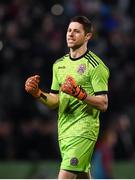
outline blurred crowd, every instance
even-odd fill
[[[103,132],[108,132],[108,126],[115,135],[108,148],[114,151],[108,155],[115,157],[114,160],[135,160],[135,75],[135,49],[135,36],[134,32],[135,4],[134,0],[59,0],[55,1],[29,0],[1,0],[0,3],[0,103],[0,160],[16,160],[59,159],[59,152],[57,142],[57,117],[56,112],[49,109],[34,99],[24,91],[24,85],[25,81],[30,75],[39,74],[41,77],[40,87],[49,92],[52,78],[52,66],[55,61],[69,51],[66,47],[65,35],[68,24],[70,18],[76,15],[85,15],[90,18],[93,24],[94,30],[93,38],[89,43],[89,48],[98,55],[100,56],[110,69],[109,94],[109,106],[108,110],[105,114],[101,114],[101,130],[100,134],[101,139],[105,137]],[[99,139],[96,149],[100,148],[103,141]],[[110,161],[111,157],[106,159]]]

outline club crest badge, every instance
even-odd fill
[[[86,65],[84,64],[80,64],[78,70],[76,71],[80,74],[83,74],[84,73],[86,69]]]
[[[75,157],[74,157],[70,160],[70,164],[73,166],[77,166],[79,162],[77,158]]]

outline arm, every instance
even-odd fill
[[[25,90],[34,97],[38,99],[41,102],[51,108],[55,108],[57,107],[59,103],[59,99],[57,94],[50,93],[46,93],[44,92],[40,89],[39,89],[38,85],[40,81],[40,76],[36,75],[34,76],[32,76],[27,79],[25,83]]]
[[[103,112],[105,112],[107,110],[108,104],[108,97],[105,93],[105,95],[101,95],[93,96],[87,95],[87,96],[84,100],[86,103],[96,107],[98,109]]]
[[[59,103],[59,98],[57,94],[50,93],[46,93],[40,90],[41,92],[39,98],[38,96],[39,101],[51,108],[54,109],[58,107]]]

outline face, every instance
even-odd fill
[[[71,22],[69,25],[66,36],[67,44],[68,47],[71,48],[76,49],[80,47],[86,42],[89,40],[89,34],[91,33],[85,34],[84,28],[83,30],[83,25],[77,22]]]

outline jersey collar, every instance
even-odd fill
[[[78,60],[84,57],[89,51],[88,48],[87,50],[84,54],[77,58],[72,58],[70,55],[69,53],[69,55],[70,59],[74,61]]]

